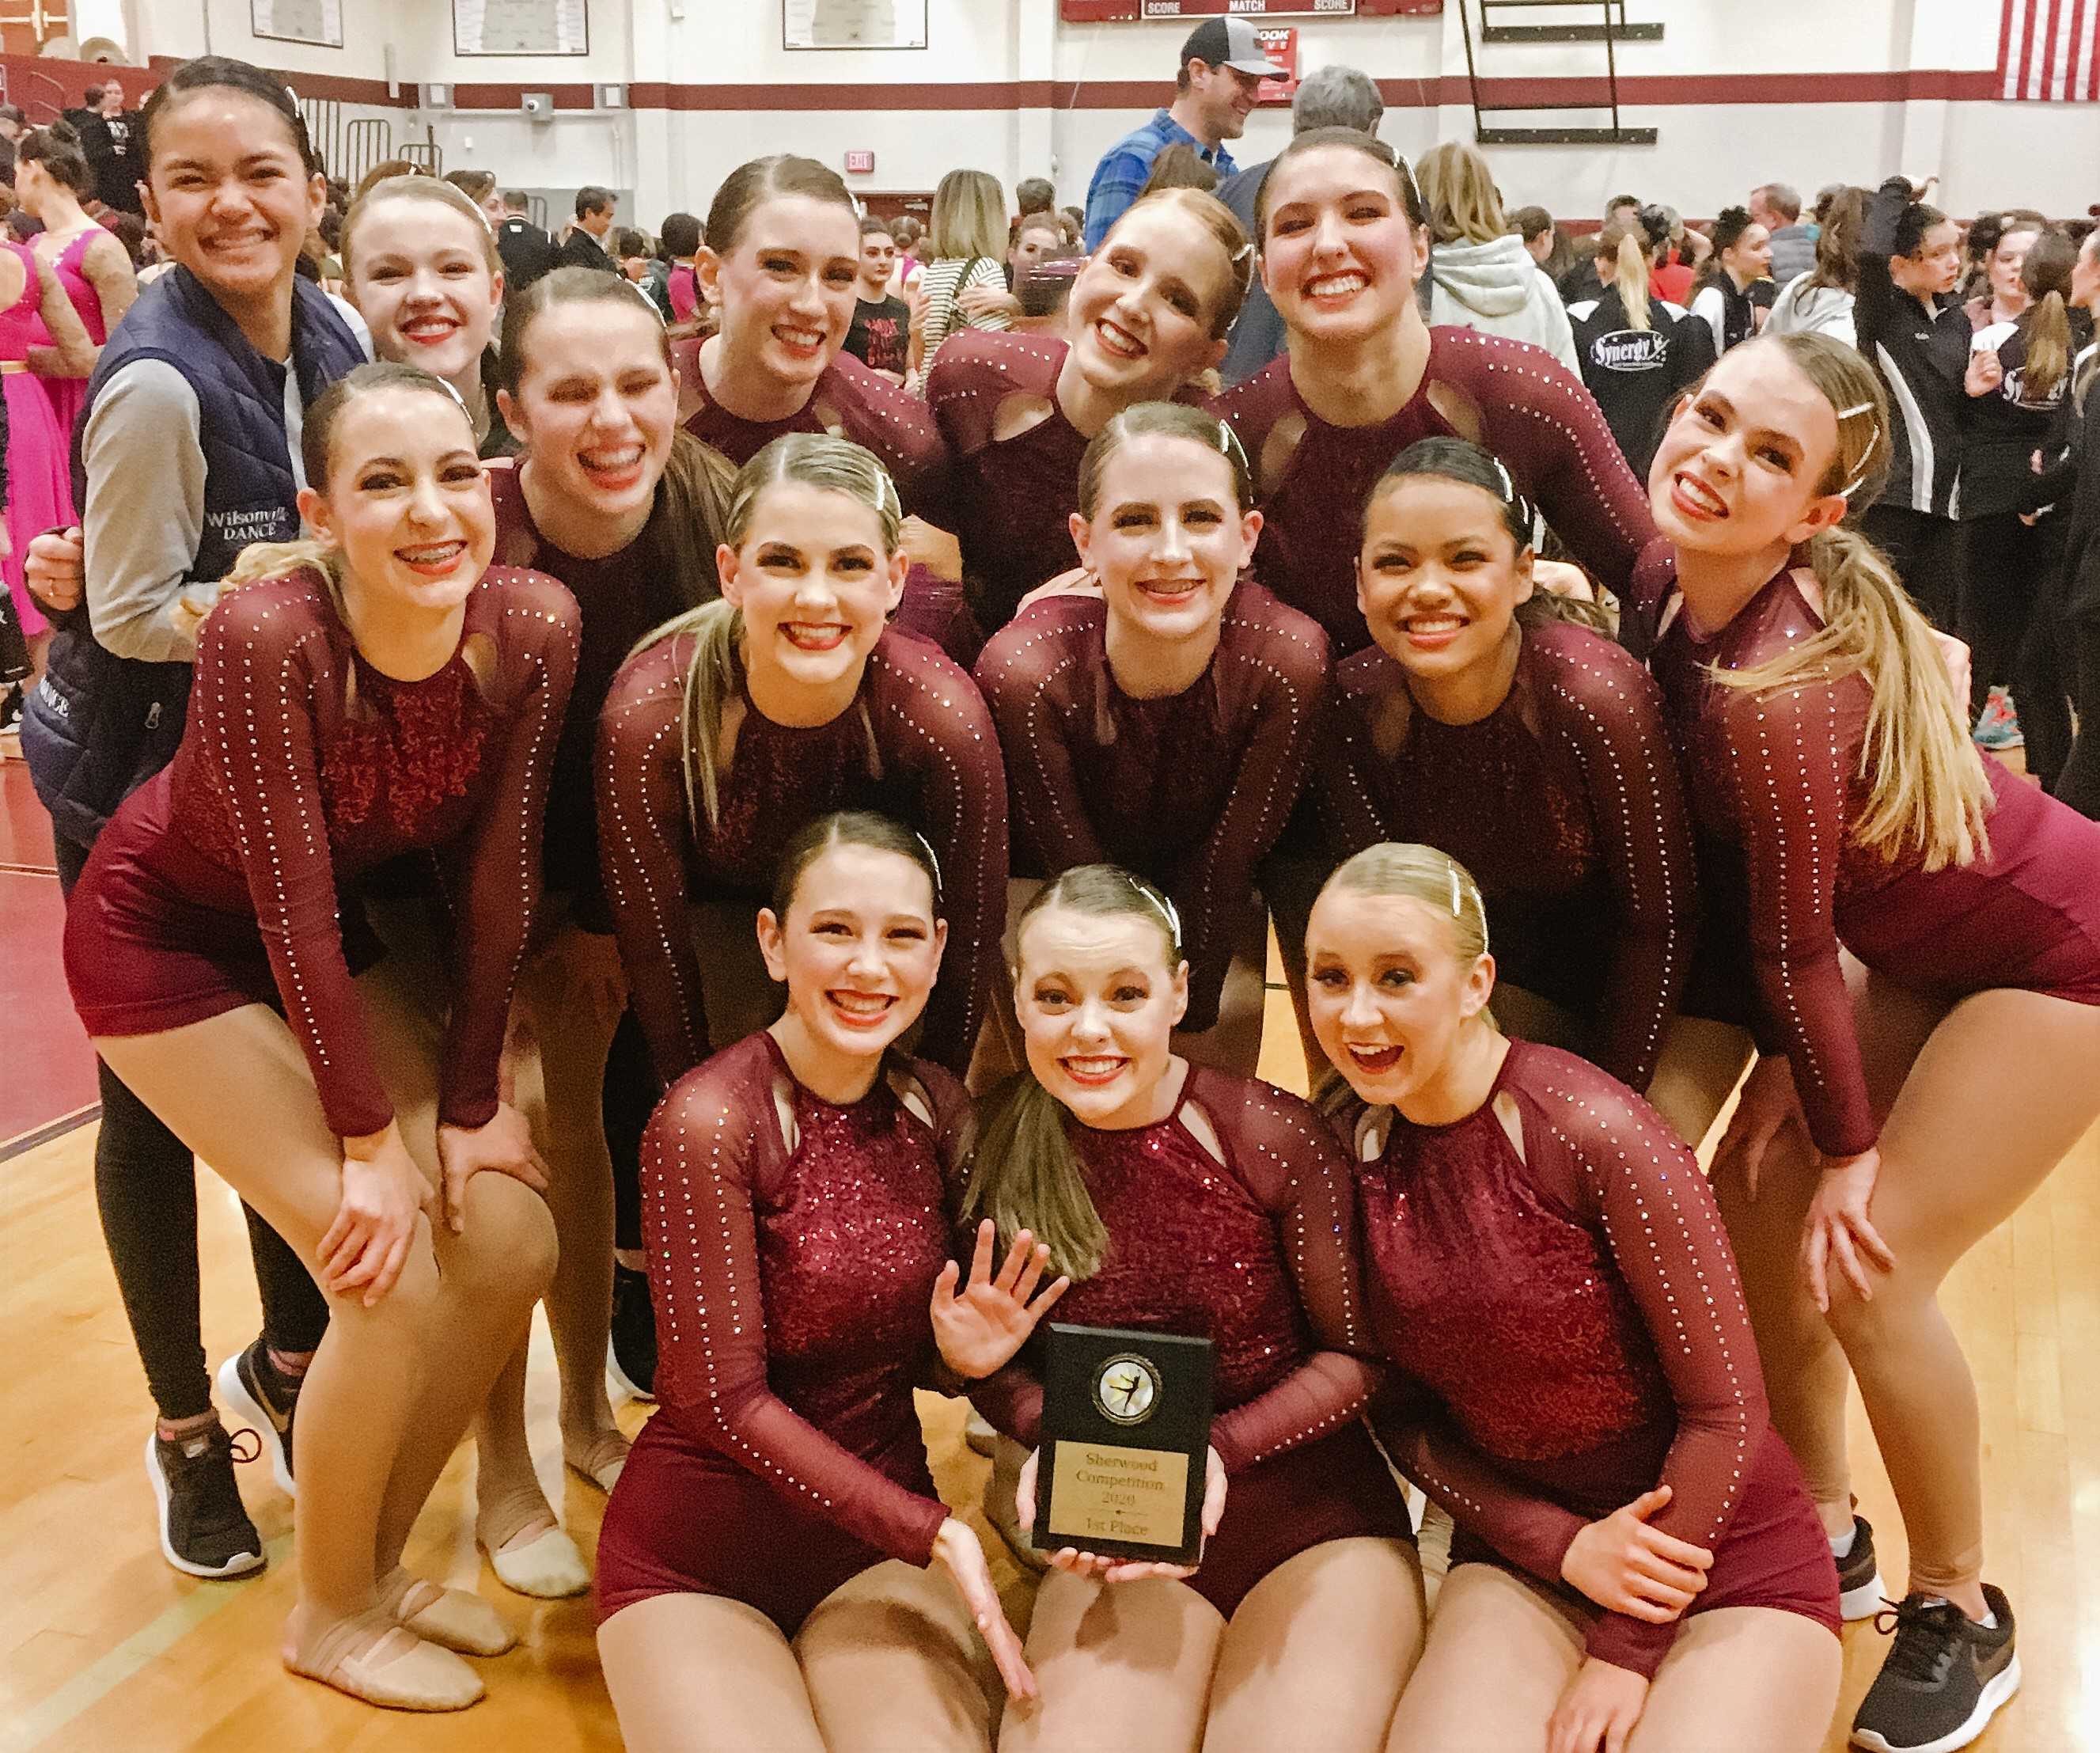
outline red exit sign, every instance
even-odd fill
[[[876,155],[872,150],[849,150],[845,156],[845,170],[849,174],[872,174],[876,167]]]

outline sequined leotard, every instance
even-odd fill
[[[597,1584],[599,1617],[667,1592],[725,1595],[762,1610],[791,1638],[811,1609],[841,1583],[887,1557],[924,1566],[947,1511],[934,1494],[911,1394],[936,1366],[929,1309],[934,1282],[950,1255],[942,1151],[968,1106],[960,1084],[934,1065],[893,1058],[865,1097],[845,1106],[823,1102],[795,1082],[771,1035],[762,1031],[717,1054],[677,1081],[650,1122],[642,1146],[649,1269],[659,1329],[658,1411],[638,1437],[607,1508],[599,1539]],[[896,1091],[898,1081],[923,1092],[932,1120],[914,1114]],[[775,1090],[792,1103],[794,1141],[784,1137]]]
[[[1097,598],[1057,598],[1037,604],[989,642],[975,672],[999,729],[1023,865],[1047,877],[1081,864],[1111,861],[1137,872],[1173,897],[1183,920],[1190,977],[1186,1029],[1202,1031],[1215,1022],[1238,921],[1252,898],[1256,868],[1275,844],[1295,805],[1321,718],[1328,684],[1327,641],[1317,625],[1244,580],[1225,606],[1213,661],[1193,686],[1176,695],[1133,699],[1118,687],[1106,656],[1107,607]]]
[[[1592,1023],[1595,1062],[1636,1089],[1646,1088],[1689,956],[1695,898],[1691,828],[1655,685],[1637,662],[1601,635],[1561,622],[1524,629],[1510,693],[1496,711],[1472,724],[1444,724],[1413,704],[1402,668],[1381,650],[1366,650],[1341,664],[1317,781],[1330,851],[1338,860],[1383,840],[1433,845],[1458,859],[1476,878],[1493,923],[1493,950],[1502,977],[1549,998]]]
[[[1450,1126],[1414,1126],[1395,1114],[1381,1155],[1357,1165],[1373,1319],[1386,1354],[1426,1389],[1426,1398],[1379,1423],[1397,1464],[1451,1512],[1458,1528],[1451,1562],[1502,1558],[1556,1587],[1568,1544],[1579,1528],[1666,1482],[1674,1496],[1652,1525],[1714,1552],[1709,1584],[1689,1612],[1751,1605],[1791,1609],[1838,1628],[1836,1576],[1830,1551],[1793,1459],[1770,1426],[1758,1355],[1715,1202],[1692,1155],[1639,1097],[1582,1059],[1514,1040],[1487,1102]],[[1652,1676],[1679,1628],[1608,1612],[1597,1614],[1587,1637],[1591,1656]],[[1511,1140],[1500,1107],[1521,1132],[1521,1150]]]
[[[279,1006],[302,1045],[330,1128],[346,1137],[383,1131],[395,1115],[372,1052],[346,949],[338,890],[404,852],[434,851],[457,913],[449,1022],[441,1063],[440,1119],[467,1127],[487,1123],[496,1108],[498,1065],[513,982],[540,888],[536,859],[552,755],[575,669],[579,634],[576,605],[557,582],[536,574],[492,568],[467,600],[459,651],[423,681],[394,681],[367,665],[314,575],[250,585],[227,594],[204,622],[185,735],[171,764],[127,800],[99,840],[67,909],[65,962],[77,1007],[90,1035],[153,1034],[258,1001]]]
[[[991,718],[969,677],[926,643],[889,630],[870,654],[857,702],[829,724],[795,729],[772,723],[739,692],[743,708],[712,823],[691,820],[683,762],[683,691],[693,648],[690,637],[661,642],[628,661],[612,685],[598,728],[598,805],[606,881],[635,1008],[660,1080],[667,1084],[706,1057],[708,1035],[699,963],[684,912],[689,895],[747,898],[763,905],[788,841],[813,816],[840,808],[877,809],[920,830],[931,844],[943,873],[943,912],[951,929],[940,980],[927,1009],[923,1052],[959,1072],[967,1066],[1004,932],[1007,862],[1006,784]]]
[[[1329,634],[1339,660],[1370,643],[1356,594],[1362,510],[1371,487],[1392,459],[1414,441],[1429,436],[1471,435],[1498,456],[1569,549],[1616,594],[1623,594],[1640,553],[1656,536],[1645,499],[1595,401],[1577,378],[1543,349],[1464,329],[1432,328],[1432,349],[1420,388],[1390,419],[1359,428],[1333,426],[1310,411],[1298,392],[1286,357],[1207,404],[1234,426],[1257,470],[1265,524],[1261,545],[1263,580],[1282,600],[1317,619]],[[1467,402],[1478,417],[1477,435],[1458,432],[1436,405],[1437,395]],[[1294,420],[1303,431],[1277,468],[1269,457],[1272,437],[1284,444]]]
[[[1969,864],[1927,871],[1917,854],[1893,860],[1855,844],[1851,831],[1871,788],[1862,766],[1872,681],[1864,671],[1771,692],[1736,688],[1712,680],[1708,669],[1754,667],[1819,631],[1822,620],[1790,572],[1780,573],[1716,635],[1701,637],[1677,601],[1663,610],[1667,628],[1652,655],[1696,820],[1707,922],[1685,1008],[1699,1012],[1703,997],[1754,991],[1761,1045],[1788,1056],[1814,1142],[1830,1155],[1852,1155],[1873,1146],[1877,1135],[1838,951],[1841,943],[1868,966],[1906,987],[1956,996],[2003,986],[2100,1005],[2100,827],[1983,757],[1993,796],[1987,824],[1990,853]]]
[[[1231,1478],[1224,1517],[1190,1585],[1227,1617],[1260,1579],[1292,1556],[1331,1539],[1410,1535],[1405,1508],[1358,1415],[1381,1379],[1378,1370],[1344,1349],[1365,1343],[1351,1230],[1349,1172],[1324,1124],[1305,1103],[1257,1080],[1191,1067],[1173,1114],[1154,1126],[1105,1132],[1066,1122],[1110,1243],[1100,1272],[1066,1292],[1057,1309],[1061,1321],[1211,1336],[1215,1344],[1213,1445]],[[973,1387],[972,1397],[994,1425],[1031,1446],[1039,1433],[1042,1391],[1024,1352],[1021,1361]],[[1191,1106],[1208,1120],[1225,1155],[1222,1164],[1189,1128]]]

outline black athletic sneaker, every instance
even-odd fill
[[[1864,1517],[1855,1515],[1854,1544],[1849,1556],[1837,1561],[1842,1618],[1849,1623],[1875,1618],[1883,1609],[1886,1599],[1873,1544],[1872,1525]]]
[[[266,1343],[259,1336],[247,1349],[222,1362],[215,1377],[221,1396],[238,1415],[253,1426],[271,1457],[275,1481],[287,1496],[296,1496],[293,1464],[293,1425],[300,1383],[281,1374],[270,1361]]]
[[[266,1565],[263,1543],[241,1502],[232,1470],[236,1454],[224,1428],[214,1425],[206,1431],[173,1442],[161,1440],[157,1428],[149,1433],[143,1459],[157,1504],[161,1543],[165,1558],[177,1570],[202,1579],[232,1579],[260,1572]],[[239,1458],[254,1459],[254,1452]]]
[[[651,1401],[658,1355],[656,1329],[648,1274],[624,1266],[615,1261],[612,1318],[607,1359],[609,1384],[617,1393],[635,1400]]]
[[[1952,1753],[1980,1738],[1996,1711],[2018,1689],[2022,1673],[2014,1646],[2014,1622],[2007,1599],[1999,1589],[1986,1583],[1983,1593],[1998,1623],[1989,1627],[1974,1622],[1952,1603],[1914,1593],[1876,1619],[1877,1628],[1896,1633],[1888,1656],[1855,1718],[1851,1744],[1880,1753]]]

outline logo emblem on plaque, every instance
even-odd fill
[[[1098,1409],[1114,1423],[1123,1425],[1140,1424],[1150,1417],[1157,1402],[1162,1384],[1158,1369],[1149,1359],[1128,1353],[1111,1356],[1100,1366],[1095,1375],[1094,1396]]]

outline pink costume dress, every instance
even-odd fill
[[[597,1605],[601,1622],[633,1603],[668,1592],[725,1596],[759,1609],[791,1639],[810,1611],[839,1585],[886,1557],[924,1567],[947,1512],[932,1485],[911,1390],[933,1383],[938,1364],[928,1312],[935,1281],[950,1256],[946,1162],[969,1111],[961,1085],[936,1066],[893,1055],[865,1097],[844,1106],[825,1102],[795,1082],[771,1034],[761,1031],[723,1050],[676,1080],[649,1123],[642,1143],[645,1228],[660,1351],[655,1384],[660,1406],[635,1443],[606,1512],[598,1547]],[[933,1118],[930,1126],[899,1099],[889,1072],[919,1085]],[[785,1138],[774,1093],[779,1084],[790,1092],[796,1139]]]
[[[1479,415],[1478,442],[1497,456],[1576,557],[1617,594],[1625,596],[1639,555],[1657,538],[1645,497],[1595,402],[1581,381],[1542,348],[1460,328],[1432,328],[1432,347],[1421,388],[1390,419],[1367,426],[1335,426],[1310,411],[1298,392],[1286,356],[1206,404],[1233,425],[1257,470],[1265,523],[1260,547],[1263,579],[1282,601],[1317,619],[1329,634],[1338,661],[1370,643],[1356,595],[1364,506],[1372,486],[1400,452],[1423,437],[1474,435],[1458,431],[1434,404],[1432,391],[1456,391]],[[1272,435],[1289,419],[1302,420],[1304,431],[1273,479],[1263,461]]]
[[[90,341],[99,348],[108,338],[99,292],[82,272],[86,251],[98,236],[106,235],[98,226],[73,239],[51,266],[86,330]],[[55,413],[64,435],[68,460],[73,426],[86,399],[87,378],[52,378],[45,380]]]
[[[364,1026],[340,894],[362,875],[407,853],[433,853],[454,912],[451,1012],[441,1066],[439,1119],[476,1127],[492,1118],[513,982],[540,891],[536,860],[551,756],[573,676],[578,636],[576,605],[557,582],[536,574],[495,568],[469,598],[458,651],[430,677],[412,682],[384,677],[360,656],[322,583],[311,574],[247,585],[227,595],[203,624],[186,731],[172,762],[126,801],[98,840],[67,907],[66,974],[82,1020],[91,1036],[156,1034],[258,1002],[280,1009],[304,1049],[330,1128],[344,1137],[381,1132],[395,1116]]]
[[[1101,1270],[1068,1290],[1057,1308],[1059,1321],[1208,1337],[1215,1343],[1212,1444],[1230,1479],[1224,1517],[1189,1584],[1228,1618],[1256,1583],[1289,1558],[1330,1540],[1361,1536],[1412,1539],[1407,1509],[1360,1415],[1384,1379],[1382,1369],[1348,1353],[1369,1343],[1354,1253],[1350,1172],[1326,1125],[1306,1103],[1258,1080],[1191,1066],[1172,1114],[1154,1126],[1097,1131],[1066,1116],[1065,1127],[1083,1164],[1088,1192],[1110,1239]],[[1026,1446],[1039,1442],[1043,1389],[1031,1365],[1038,1340],[1014,1364],[971,1387],[971,1398],[990,1423]],[[1192,1103],[1208,1119],[1225,1155],[1222,1164],[1190,1130],[1183,1111]]]
[[[966,1069],[997,966],[1004,919],[1008,845],[1005,779],[991,718],[970,678],[929,644],[890,629],[869,655],[858,700],[830,723],[796,728],[775,724],[747,701],[712,824],[692,819],[683,760],[684,691],[694,644],[689,636],[662,641],[628,660],[612,682],[598,723],[597,793],[606,889],[635,1009],[660,1081],[668,1085],[707,1057],[708,1035],[699,963],[685,912],[688,899],[768,900],[786,845],[811,818],[836,809],[868,809],[893,816],[924,835],[938,861],[950,934],[938,983],[925,1011],[922,1052],[959,1074]]]
[[[1195,684],[1176,695],[1133,699],[1118,686],[1106,659],[1107,606],[1096,597],[1043,600],[992,637],[977,665],[977,678],[997,722],[1011,789],[1021,861],[1033,874],[1050,877],[1076,866],[1110,861],[1138,872],[1172,897],[1181,916],[1190,975],[1186,1030],[1199,1031],[1214,1024],[1239,924],[1252,900],[1257,868],[1277,842],[1295,806],[1320,727],[1329,685],[1326,638],[1317,625],[1244,579],[1226,603],[1213,660]]]
[[[1432,845],[1461,861],[1479,882],[1493,926],[1491,945],[1501,976],[1559,1005],[1590,1024],[1588,1058],[1638,1091],[1648,1084],[1691,955],[1696,891],[1691,825],[1656,686],[1637,661],[1598,633],[1557,621],[1524,629],[1510,695],[1491,714],[1471,724],[1444,724],[1414,705],[1402,667],[1379,648],[1366,649],[1339,665],[1330,730],[1323,744],[1318,789],[1330,853],[1339,860],[1383,840]]]
[[[8,417],[7,522],[11,550],[1,567],[21,630],[29,636],[46,631],[49,623],[24,583],[24,563],[30,542],[40,532],[74,521],[68,444],[45,381],[29,371],[27,362],[30,348],[50,345],[51,338],[38,314],[43,272],[29,247],[0,238],[0,247],[12,252],[25,267],[25,283],[20,297],[0,315],[0,394],[5,396]]]
[[[832,433],[867,448],[885,466],[895,484],[902,510],[945,531],[955,528],[947,451],[924,403],[843,351],[835,355],[800,411],[781,419],[755,422],[737,415],[711,400],[699,361],[702,341],[690,338],[673,343],[673,355],[686,392],[699,396],[703,406],[685,422],[686,429],[740,467],[775,438],[791,433]],[[967,669],[983,641],[963,596],[962,587],[914,564],[896,623],[941,647]]]
[[[1561,1580],[1561,1561],[1578,1530],[1665,1482],[1674,1495],[1651,1525],[1714,1552],[1708,1585],[1687,1613],[1749,1605],[1793,1611],[1839,1631],[1837,1577],[1829,1544],[1792,1456],[1770,1424],[1758,1354],[1716,1204],[1692,1155],[1646,1104],[1585,1060],[1515,1039],[1487,1102],[1449,1126],[1415,1126],[1396,1113],[1380,1157],[1357,1164],[1373,1322],[1386,1355],[1418,1385],[1374,1415],[1397,1465],[1454,1516],[1451,1563],[1502,1562],[1586,1609],[1590,1656],[1652,1677],[1681,1627],[1595,1609]],[[1524,1141],[1520,1153],[1497,1113],[1498,1098],[1514,1104]]]
[[[1698,831],[1706,921],[1684,1007],[1692,1013],[1718,1014],[1730,993],[1749,996],[1762,1049],[1788,1057],[1813,1141],[1829,1156],[1852,1156],[1872,1147],[1878,1136],[1839,956],[1840,943],[1870,969],[1905,987],[1955,1000],[1988,988],[2021,988],[2100,1005],[2100,827],[1984,756],[1992,797],[1987,822],[1990,852],[1968,864],[1927,871],[1916,854],[1891,859],[1854,843],[1849,828],[1870,793],[1860,768],[1873,682],[1862,670],[1770,693],[1732,687],[1711,679],[1710,670],[1754,668],[1816,634],[1824,624],[1789,569],[1776,575],[1723,629],[1708,638],[1696,631],[1680,598],[1662,598],[1662,631],[1650,662],[1662,690]]]

